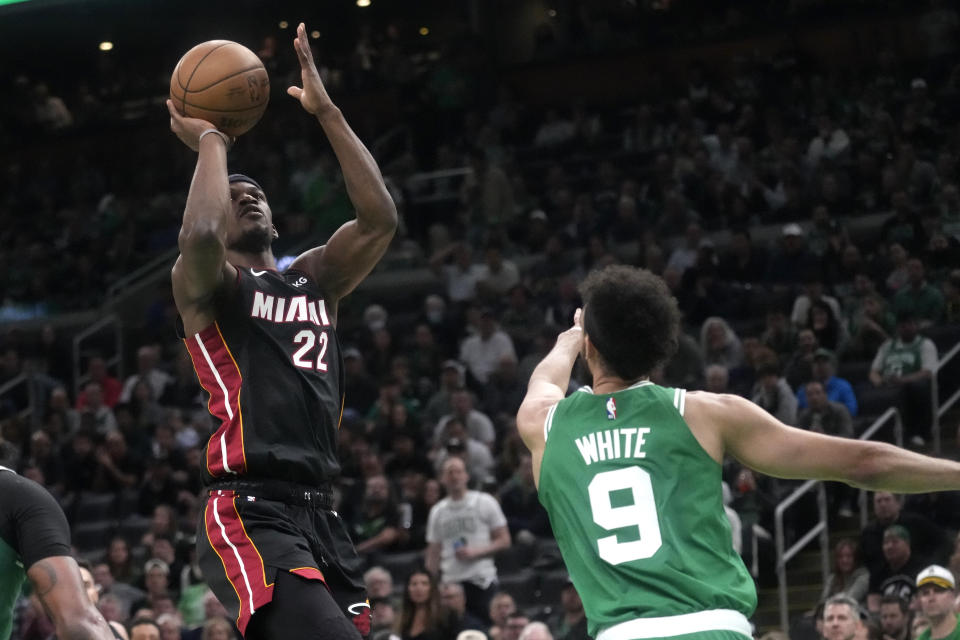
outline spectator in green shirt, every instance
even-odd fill
[[[943,314],[944,308],[944,301],[942,292],[936,287],[927,282],[925,276],[925,268],[921,260],[917,258],[913,258],[907,261],[908,277],[908,284],[900,289],[895,295],[893,301],[894,312],[899,316],[903,312],[912,312],[917,316],[920,326],[925,327],[939,322]]]
[[[918,588],[917,598],[923,615],[929,620],[930,626],[918,636],[918,640],[960,640],[960,632],[957,615],[954,611],[954,601],[956,597],[956,584],[953,574],[944,567],[937,565],[931,565],[923,570],[918,574],[916,583]]]

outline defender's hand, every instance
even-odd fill
[[[202,119],[186,117],[180,114],[174,105],[172,100],[167,99],[166,103],[170,116],[170,128],[184,144],[195,152],[199,151],[199,137],[205,130],[216,129],[212,123]]]
[[[294,45],[301,67],[302,88],[291,86],[286,90],[289,95],[299,100],[306,111],[316,116],[320,116],[325,112],[335,108],[322,82],[313,57],[304,23],[299,23],[297,30],[297,36],[294,40]]]
[[[577,308],[574,315],[573,324],[569,329],[559,334],[557,341],[558,344],[562,344],[576,350],[578,353],[581,349],[583,344],[582,309]]]

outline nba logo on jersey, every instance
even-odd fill
[[[606,406],[607,416],[608,420],[615,420],[617,411],[616,404],[614,398],[610,397],[606,402]]]

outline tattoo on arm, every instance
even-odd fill
[[[52,591],[58,581],[58,577],[53,564],[47,561],[42,560],[35,564],[37,569],[41,569],[45,575],[40,579],[34,579],[34,584],[37,594],[41,599]]]

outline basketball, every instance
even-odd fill
[[[269,79],[266,69],[256,54],[242,45],[228,40],[211,40],[193,47],[178,62],[173,72],[170,83],[170,96],[177,110],[184,116],[207,120],[228,136],[238,136],[250,130],[261,119],[269,100]]]

